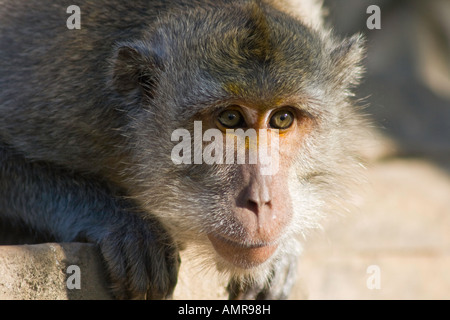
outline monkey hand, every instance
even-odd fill
[[[104,232],[99,232],[103,236],[98,239],[98,232],[96,232],[94,241],[99,244],[106,266],[113,294],[117,299],[170,299],[176,285],[180,260],[176,247],[163,227],[156,219],[146,218],[145,220],[135,215],[125,213],[126,219],[120,223],[108,226]]]
[[[296,279],[296,273],[298,257],[295,255],[284,255],[273,264],[269,277],[265,283],[253,283],[250,281],[246,281],[242,282],[235,279],[231,280],[228,286],[229,298],[231,300],[275,300],[286,299],[288,298],[293,285]]]

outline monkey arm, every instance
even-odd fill
[[[50,235],[49,239],[62,242],[77,241],[88,241],[99,245],[113,288],[113,292],[117,298],[165,298],[171,296],[176,283],[179,262],[176,248],[160,223],[148,214],[144,220],[137,210],[133,210],[130,202],[115,196],[112,188],[73,172],[43,163],[26,161],[23,157],[16,155],[7,147],[0,144],[0,219],[10,221],[16,224],[25,224],[38,233]]]

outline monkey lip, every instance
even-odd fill
[[[279,245],[275,243],[265,243],[247,244],[233,241],[220,236],[209,234],[208,237],[214,248],[224,259],[238,267],[248,269],[258,266],[267,260],[273,255]]]

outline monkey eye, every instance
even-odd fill
[[[270,120],[270,125],[272,128],[279,129],[285,129],[289,128],[292,124],[294,120],[294,116],[293,115],[290,111],[285,110],[281,110],[276,112],[272,115],[272,116]]]
[[[231,109],[223,111],[219,114],[218,120],[223,127],[228,128],[234,128],[241,127],[244,123],[244,119],[242,115],[238,110]]]

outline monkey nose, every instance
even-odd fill
[[[256,190],[256,192],[250,192],[247,201],[248,208],[249,207],[252,211],[259,210],[265,206],[270,206],[271,204],[271,198],[269,193],[268,190]]]
[[[269,184],[267,179],[256,179],[250,184],[247,195],[247,207],[256,214],[257,214],[266,206],[270,207],[272,199]]]

